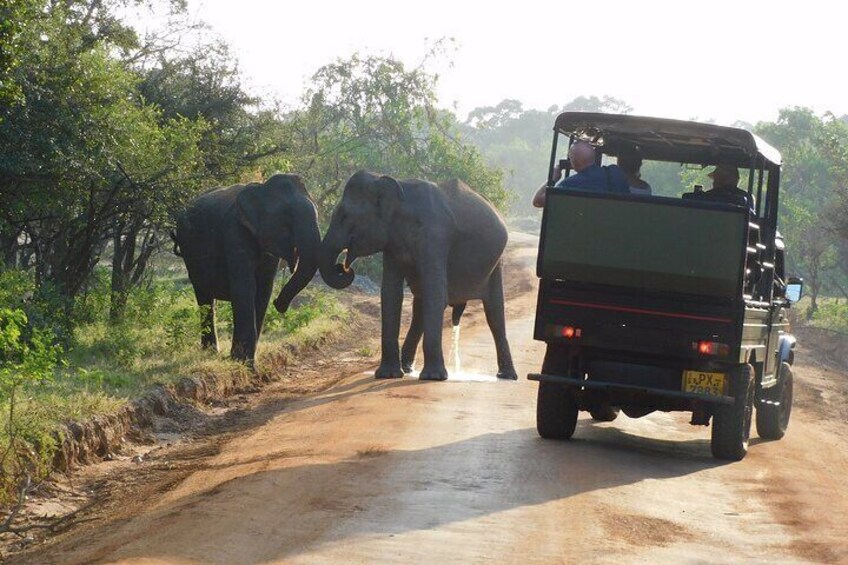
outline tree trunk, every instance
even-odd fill
[[[118,323],[124,319],[129,294],[141,281],[146,271],[149,260],[159,243],[154,227],[147,225],[142,219],[137,219],[126,227],[121,223],[116,229],[113,238],[113,248],[109,321],[114,324]]]
[[[129,289],[129,274],[124,267],[126,258],[131,257],[134,252],[134,246],[135,238],[130,236],[125,237],[118,231],[113,238],[113,252],[111,268],[110,303],[109,320],[112,325],[124,320]]]

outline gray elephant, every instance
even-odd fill
[[[293,274],[274,302],[275,309],[284,314],[292,300],[316,274],[320,238],[315,208],[300,177],[292,174],[275,174],[264,182],[213,189],[196,198],[177,218],[175,241],[186,266],[199,306],[206,306],[202,324],[201,345],[217,351],[218,346],[215,325],[215,300],[223,300],[232,302],[234,328],[231,352],[232,358],[252,364],[280,261],[284,258]]]
[[[517,379],[506,337],[501,259],[507,240],[507,231],[503,221],[492,205],[459,181],[452,181],[439,186],[422,180],[398,180],[360,170],[349,179],[321,245],[319,266],[323,280],[333,288],[347,288],[355,276],[350,266],[356,258],[383,251],[383,278],[381,290],[382,356],[376,378],[396,378],[411,371],[419,341],[424,337],[424,365],[419,378],[429,380],[443,380],[447,377],[442,348],[442,330],[444,311],[448,305],[454,306],[455,324],[468,300],[481,299],[496,346],[499,378]],[[400,353],[398,346],[404,279],[408,284],[414,296],[412,321]],[[338,255],[346,249],[344,264],[337,264]]]

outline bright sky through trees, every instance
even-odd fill
[[[839,64],[848,11],[843,3],[814,0],[804,2],[764,1],[663,2],[658,0],[590,2],[529,0],[509,4],[447,1],[401,2],[387,0],[329,1],[324,2],[261,0],[189,0],[189,11],[210,24],[212,30],[230,43],[255,93],[294,103],[308,77],[322,65],[355,52],[392,54],[411,65],[418,65],[436,38],[453,37],[457,44],[431,69],[440,73],[440,103],[456,109],[461,119],[476,106],[494,105],[506,98],[520,99],[526,108],[542,109],[567,102],[580,95],[608,95],[625,100],[639,114],[679,118],[714,119],[719,122],[776,120],[778,108],[798,105],[842,115],[848,113],[848,83]]]

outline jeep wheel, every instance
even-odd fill
[[[711,446],[712,453],[715,458],[734,461],[738,461],[744,458],[747,452],[752,418],[754,394],[754,371],[751,365],[745,364],[737,367],[731,374],[730,391],[735,400],[733,404],[720,406],[713,415]]]
[[[618,407],[613,407],[606,403],[602,403],[590,408],[589,412],[593,420],[601,422],[613,422],[617,417],[620,410]]]
[[[764,392],[762,400],[757,406],[756,419],[757,434],[763,439],[778,440],[784,436],[789,423],[793,397],[793,375],[791,366],[784,361],[781,365],[777,384]]]
[[[573,435],[576,425],[578,410],[571,393],[570,389],[560,384],[541,381],[539,385],[537,397],[537,431],[542,438],[549,439],[569,439]]]

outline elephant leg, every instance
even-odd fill
[[[517,380],[517,375],[513,363],[505,329],[504,298],[502,276],[502,265],[498,264],[490,276],[486,293],[483,301],[486,318],[494,339],[497,355],[498,370],[497,377],[501,379]]]
[[[273,291],[274,278],[278,269],[279,261],[275,259],[261,265],[257,271],[256,282],[255,315],[257,342],[261,335],[264,321]]]
[[[401,311],[403,299],[403,276],[399,267],[389,254],[383,253],[383,275],[381,289],[381,363],[375,374],[376,378],[398,378],[403,376],[400,360],[398,343],[399,337]]]
[[[257,292],[253,266],[245,261],[235,261],[229,266],[231,295],[233,315],[233,338],[231,352],[231,357],[236,360],[247,362],[248,366],[253,366],[257,341],[256,304],[256,296]]]
[[[201,314],[201,347],[212,351],[218,353],[218,342],[215,322],[216,314],[216,301],[213,299],[206,299],[199,303]]]
[[[421,285],[422,303],[424,366],[418,378],[425,380],[446,380],[448,376],[444,361],[442,346],[442,327],[444,319],[444,312],[447,305],[447,258],[437,256],[436,249],[447,249],[447,245],[441,246],[433,245],[432,255],[421,269]]]
[[[451,316],[453,326],[460,326],[461,318],[466,308],[467,303],[462,303],[453,306],[452,313],[452,318]]]
[[[401,365],[404,373],[412,373],[417,349],[423,334],[422,305],[422,299],[417,296],[413,298],[413,310],[411,323],[401,351]]]

